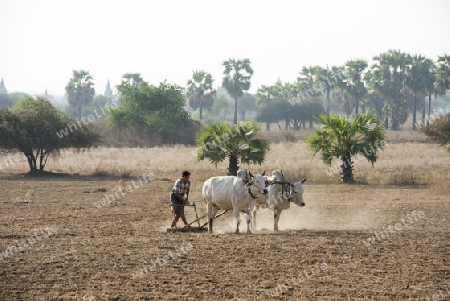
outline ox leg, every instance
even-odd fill
[[[213,207],[211,202],[208,202],[207,206],[207,210],[208,226],[208,232],[211,233],[213,232],[213,218],[212,220],[213,214]]]
[[[274,231],[278,231],[278,212],[275,212],[274,215]]]
[[[252,217],[252,213],[253,212],[249,211],[247,213],[247,234],[251,234],[252,233],[250,229],[250,226]]]
[[[235,233],[238,234],[239,234],[240,218],[240,212],[238,210],[234,210],[234,214],[236,221],[236,229]]]
[[[256,221],[257,211],[257,207],[255,206],[252,212],[252,230],[255,231],[256,231],[257,224]]]
[[[278,228],[278,224],[281,213],[281,210],[277,211],[274,215],[274,231],[278,231],[279,230]]]

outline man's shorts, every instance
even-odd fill
[[[183,211],[184,209],[183,202],[176,197],[175,194],[176,193],[171,193],[170,198],[171,199],[172,211],[174,214],[177,211]]]

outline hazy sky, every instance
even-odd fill
[[[351,59],[363,58],[370,61],[373,56],[391,49],[398,49],[413,54],[418,53],[433,59],[445,53],[450,54],[450,0],[431,0],[311,1],[263,1],[229,0],[225,1],[171,0],[148,1],[124,0],[0,0],[0,78],[4,78],[5,84],[9,92],[20,91],[30,93],[43,93],[46,88],[49,94],[63,94],[74,68],[88,70],[93,75],[97,94],[103,94],[108,78],[113,86],[119,84],[124,73],[140,73],[146,81],[156,84],[164,80],[184,86],[194,70],[203,70],[212,73],[216,87],[221,84],[223,68],[221,63],[228,58],[250,58],[254,70],[251,91],[255,92],[260,85],[271,85],[280,77],[282,81],[294,81],[303,66],[318,65],[340,65]]]

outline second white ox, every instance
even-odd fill
[[[290,207],[290,202],[292,202],[299,206],[305,206],[305,203],[303,199],[303,187],[302,185],[307,179],[292,184],[286,181],[281,171],[275,169],[272,173],[272,177],[267,178],[267,180],[270,184],[269,191],[266,196],[259,196],[255,203],[255,206],[253,210],[252,226],[253,230],[256,230],[256,216],[258,211],[264,207],[269,208],[274,215],[274,231],[278,231],[278,223],[282,210],[289,209]]]
[[[256,198],[261,194],[267,194],[267,190],[265,187],[264,173],[253,175],[249,172],[245,170],[238,170],[237,177],[233,176],[223,176],[213,177],[204,182],[202,193],[203,199],[207,205],[208,231],[212,233],[213,218],[219,209],[226,210],[233,210],[233,215],[235,216],[237,224],[236,233],[239,233],[240,219],[240,212],[247,213],[247,233],[251,233],[250,228],[251,216],[255,203]]]

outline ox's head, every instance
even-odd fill
[[[301,181],[302,182],[297,182],[292,185],[291,186],[290,201],[291,201],[295,203],[299,206],[305,206],[305,203],[303,199],[303,188],[302,184],[306,181],[306,178]]]
[[[254,175],[250,172],[248,172],[248,175],[250,179],[251,180],[247,181],[245,186],[246,188],[250,188],[252,190],[258,190],[259,193],[263,194],[267,194],[268,192],[266,186],[265,171],[262,172],[264,173]]]

